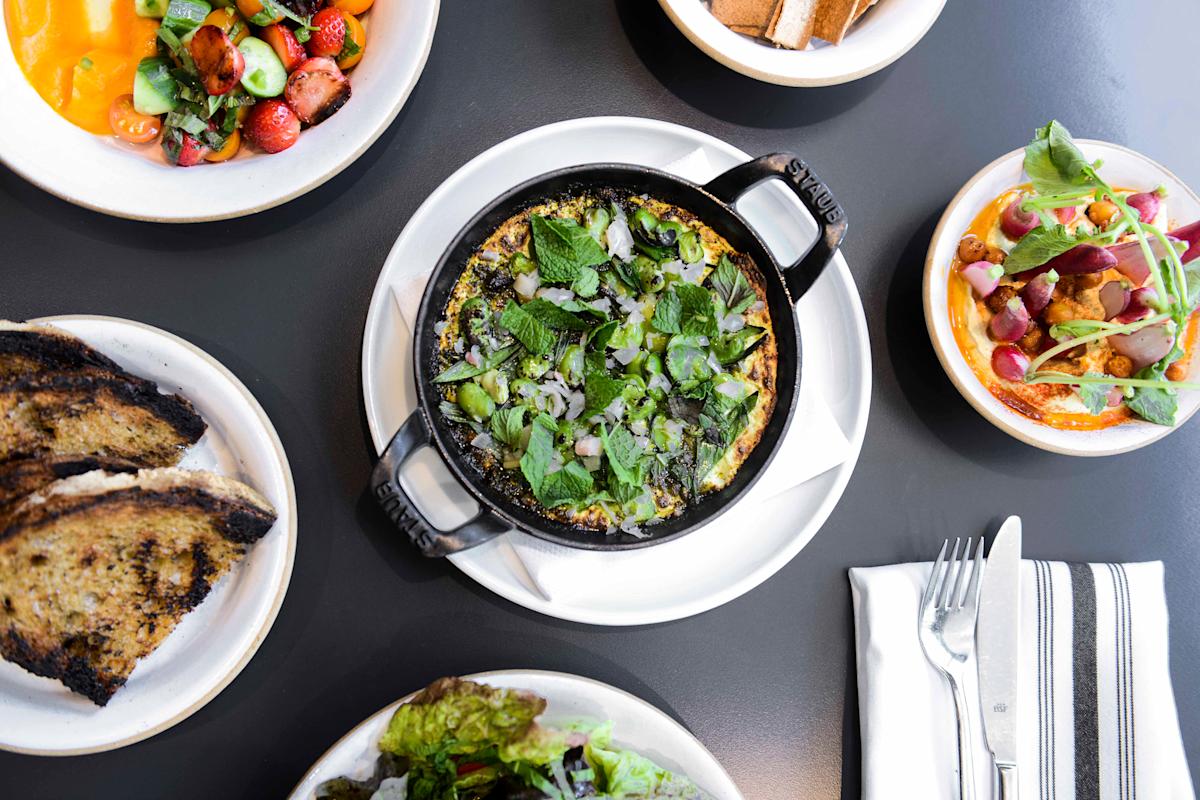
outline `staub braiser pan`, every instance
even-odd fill
[[[426,556],[442,556],[473,547],[515,528],[563,546],[595,550],[615,550],[645,547],[675,539],[709,522],[735,503],[753,484],[774,457],[795,409],[801,373],[801,349],[794,305],[827,267],[847,229],[845,214],[826,185],[800,157],[777,152],[733,168],[702,186],[658,170],[625,164],[593,164],[560,169],[525,182],[492,201],[459,232],[434,269],[422,299],[414,330],[414,364],[419,406],[395,434],[373,471],[372,492],[387,514]],[[442,395],[432,379],[436,373],[438,339],[433,329],[469,256],[504,221],[529,206],[551,197],[601,188],[649,195],[693,212],[740,251],[753,259],[763,276],[778,349],[777,405],[760,441],[727,487],[693,502],[681,515],[645,528],[642,538],[620,532],[607,534],[577,528],[541,516],[511,500],[490,485],[460,449],[438,407]],[[810,251],[794,264],[780,267],[759,237],[733,206],[746,191],[769,179],[782,180],[805,205],[819,226],[819,237]],[[457,479],[479,503],[478,515],[456,528],[442,531],[428,521],[402,486],[399,473],[407,458],[425,446],[435,446]]]

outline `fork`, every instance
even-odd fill
[[[974,649],[978,604],[983,566],[983,540],[981,536],[974,558],[969,583],[963,592],[964,577],[970,560],[971,537],[967,541],[959,560],[960,539],[956,538],[949,562],[945,558],[949,540],[944,542],[934,564],[921,604],[919,623],[919,638],[926,657],[947,679],[953,695],[957,721],[960,800],[975,800],[970,716],[963,681],[967,661]]]

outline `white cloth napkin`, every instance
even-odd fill
[[[1019,688],[1019,790],[1022,800],[1061,798],[1184,800],[1195,798],[1183,747],[1169,674],[1168,623],[1161,562],[1125,564],[1070,564],[1062,562],[1022,561]],[[953,703],[947,683],[925,658],[917,636],[918,606],[932,565],[926,562],[849,570],[855,619],[863,768],[863,800],[904,798],[957,798],[957,757]],[[977,799],[992,799],[992,765],[982,729],[973,659],[965,683],[972,708]]]
[[[530,580],[547,600],[576,600],[588,596],[601,597],[659,580],[663,574],[688,568],[673,550],[673,543],[641,550],[604,553],[568,548],[525,535],[510,536],[510,544]],[[841,464],[848,456],[850,445],[829,408],[813,387],[803,382],[795,414],[773,462],[741,503],[760,502],[782,493]],[[425,272],[391,288],[402,319],[411,331],[430,272]],[[698,182],[709,180],[717,174],[702,149],[697,149],[663,167],[667,171]]]

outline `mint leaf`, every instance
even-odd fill
[[[1068,130],[1055,120],[1035,132],[1035,137],[1025,149],[1024,168],[1038,193],[1044,195],[1069,193],[1091,185],[1090,164],[1075,145]]]
[[[681,304],[682,332],[685,334],[715,338],[719,332],[716,317],[716,310],[710,292],[705,288],[688,283],[679,282],[672,287],[679,297]]]
[[[613,274],[630,289],[636,292],[640,292],[641,288],[640,281],[636,272],[631,263],[613,259],[611,263]]]
[[[507,408],[502,408],[495,411],[490,419],[490,426],[493,437],[503,443],[513,448],[519,443],[524,424],[525,406],[515,406]]]
[[[1078,392],[1083,403],[1091,414],[1099,416],[1107,407],[1109,391],[1113,388],[1113,384],[1093,383],[1085,383],[1078,386]],[[1088,373],[1085,377],[1103,378],[1103,376],[1096,373]]]
[[[712,344],[712,350],[722,365],[730,365],[742,359],[766,334],[766,329],[755,326],[747,326],[740,330],[721,337]]]
[[[681,332],[682,304],[678,295],[672,289],[660,295],[656,303],[651,323],[654,328],[663,333],[676,334]]]
[[[1003,265],[1006,273],[1011,275],[1041,266],[1057,256],[1088,240],[1086,232],[1078,237],[1070,233],[1064,225],[1059,224],[1050,228],[1040,225],[1029,232],[1018,242],[1006,258]]]
[[[457,382],[481,375],[485,372],[498,367],[515,354],[519,347],[518,345],[511,345],[495,351],[489,355],[481,357],[479,365],[473,365],[462,359],[449,367],[434,378],[435,383]]]
[[[642,452],[631,433],[620,425],[615,425],[611,434],[607,432],[605,424],[601,423],[599,430],[605,453],[615,476],[623,483],[641,488],[643,479],[638,464]]]
[[[1174,426],[1178,403],[1176,395],[1171,391],[1160,388],[1153,388],[1141,387],[1135,390],[1133,397],[1126,401],[1126,405],[1136,414],[1149,422],[1166,426]]]
[[[613,378],[601,371],[593,371],[586,374],[584,387],[586,407],[585,417],[600,412],[607,408],[613,401],[625,389],[625,381]]]
[[[697,439],[693,479],[693,495],[698,495],[704,481],[724,455],[724,448],[715,445],[702,439]]]
[[[550,415],[543,413],[534,419],[529,441],[525,452],[519,462],[521,470],[536,496],[538,496],[554,453],[554,436],[557,430],[557,423]]]
[[[1189,309],[1194,310],[1200,303],[1200,259],[1192,262],[1185,266],[1185,273],[1187,285],[1186,295]]]
[[[598,272],[594,269],[590,267],[583,268],[572,282],[571,289],[579,296],[585,298],[591,298],[597,293],[600,281]]]
[[[582,331],[590,328],[591,324],[577,316],[569,310],[544,299],[538,298],[530,301],[522,306],[523,311],[545,326],[558,330],[569,330]]]
[[[529,313],[521,305],[510,299],[500,318],[500,324],[511,333],[531,354],[542,355],[550,352],[556,344],[557,338],[553,332],[546,324]]]
[[[562,469],[545,476],[535,494],[540,503],[551,508],[563,505],[579,503],[588,498],[593,492],[594,482],[590,473],[577,461],[569,461]]]
[[[703,346],[699,344],[697,335],[675,335],[669,340],[666,350],[666,363],[668,371],[677,383],[704,381],[713,376],[713,370],[707,359],[707,353]]]
[[[711,277],[711,282],[717,296],[724,305],[727,314],[741,314],[756,301],[756,294],[743,272],[729,259],[727,255],[723,255]]]
[[[608,255],[590,235],[587,230],[572,220],[533,215],[530,220],[534,249],[539,268],[539,274],[542,280],[548,282],[572,283],[585,267],[591,267],[608,262]]]

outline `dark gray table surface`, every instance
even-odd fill
[[[151,740],[111,753],[65,759],[0,754],[0,785],[6,798],[282,797],[327,747],[368,714],[438,675],[530,666],[583,674],[634,692],[673,714],[717,755],[749,799],[858,797],[860,747],[847,567],[926,558],[942,536],[988,534],[1007,513],[1025,517],[1027,556],[1071,560],[1164,560],[1171,621],[1172,669],[1190,764],[1200,766],[1200,625],[1200,493],[1193,488],[1200,422],[1139,453],[1093,461],[1045,454],[1006,437],[971,411],[942,373],[926,336],[918,287],[929,236],[945,204],[968,177],[993,158],[1025,143],[1035,127],[1056,116],[1078,135],[1122,142],[1164,163],[1199,188],[1194,32],[1200,25],[1196,2],[950,2],[931,32],[903,60],[875,75],[835,89],[785,89],[746,79],[711,61],[679,34],[653,1],[444,0],[429,64],[409,102],[383,137],[346,172],[294,203],[242,220],[198,226],[157,226],[113,219],[73,207],[0,168],[0,318],[95,312],[137,319],[176,332],[218,357],[251,388],[274,421],[290,458],[299,500],[300,538],[291,588],[270,636],[239,678],[197,714]],[[838,508],[803,552],[762,587],[718,609],[684,621],[632,629],[586,627],[539,616],[492,595],[445,563],[422,561],[397,537],[363,492],[372,459],[360,398],[359,352],[368,298],[389,247],[414,210],[454,170],[484,149],[528,128],[563,119],[610,114],[646,116],[690,125],[756,153],[788,148],[805,156],[834,189],[851,219],[844,250],[867,310],[876,378],[863,457]]]

